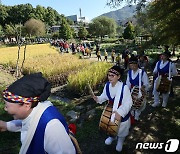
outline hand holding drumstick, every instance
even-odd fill
[[[88,88],[91,96],[97,103],[98,100],[97,95],[96,97],[89,83],[88,84]]]

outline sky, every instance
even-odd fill
[[[3,5],[7,5],[11,6],[20,4],[24,4],[29,3],[34,7],[36,7],[38,4],[47,8],[49,6],[56,10],[59,14],[64,14],[65,16],[76,15],[80,16],[80,12],[79,10],[81,7],[81,12],[82,16],[84,16],[88,19],[90,20],[104,13],[111,12],[109,11],[114,11],[123,7],[124,5],[119,7],[115,9],[111,8],[108,6],[106,6],[107,0],[1,0],[1,2]]]

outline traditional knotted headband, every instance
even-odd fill
[[[111,70],[110,68],[108,72],[112,73],[118,76],[119,74],[120,76],[120,73],[114,69],[111,68]]]
[[[8,89],[5,89],[2,94],[3,98],[7,101],[13,103],[29,103],[33,102],[31,103],[35,102],[39,102],[39,97],[29,97],[29,98],[17,95],[14,94],[8,91]]]

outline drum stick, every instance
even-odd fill
[[[95,96],[93,91],[89,83],[88,84],[88,88],[91,96],[94,97]]]

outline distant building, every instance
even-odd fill
[[[59,25],[56,25],[52,26],[50,30],[51,30],[52,33],[57,32],[58,32],[60,27],[62,26]]]
[[[80,26],[78,25],[81,21],[83,23],[86,28],[88,28],[87,23],[88,25],[89,21],[86,17],[82,17],[81,12],[81,8],[79,9],[80,13],[80,17],[77,16],[79,15],[76,15],[66,16],[66,18],[72,21],[73,21],[74,24],[69,26],[74,29],[75,33],[78,33]],[[58,32],[61,26],[57,25],[58,26],[53,26],[51,27],[51,31],[52,33],[57,32]]]
[[[89,23],[89,20],[85,17],[78,17],[78,15],[70,15],[72,16],[68,16],[66,17],[75,23],[73,24],[76,24],[80,22],[87,23]]]

